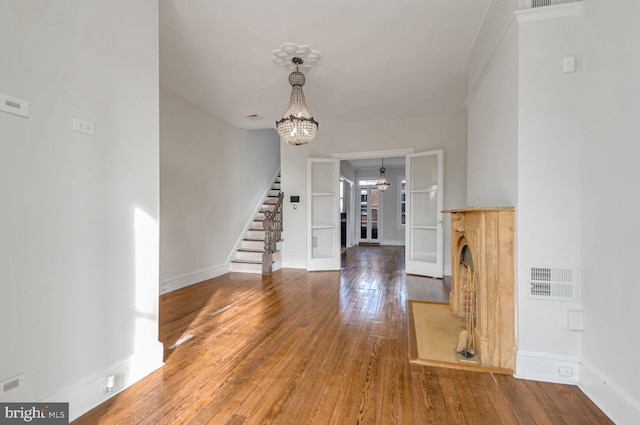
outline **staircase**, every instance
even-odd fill
[[[267,211],[272,212],[278,202],[280,195],[280,177],[278,176],[274,182],[259,211],[254,218],[252,223],[241,242],[241,246],[236,250],[235,259],[231,261],[230,267],[232,272],[254,273],[259,274],[263,273],[263,255],[265,252],[265,231],[264,226],[265,214]],[[276,248],[272,255],[272,265],[271,270],[276,270],[281,268],[281,246],[282,240],[276,241]]]

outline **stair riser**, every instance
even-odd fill
[[[238,251],[237,254],[237,259],[240,260],[261,261],[262,261],[262,253],[260,252],[248,252]]]
[[[263,252],[251,252],[237,251],[237,259],[239,260],[262,261]],[[278,251],[272,254],[272,261],[281,261],[281,252]]]
[[[264,249],[264,242],[262,241],[246,241],[246,240],[242,242],[242,248],[251,249]]]
[[[263,230],[251,230],[247,231],[247,238],[256,239],[264,239],[265,235],[265,231]]]
[[[231,264],[231,271],[234,272],[261,274],[262,272],[262,264],[232,263]],[[282,268],[282,265],[279,261],[274,263],[272,267],[272,271],[278,270]]]
[[[252,273],[257,274],[261,274],[262,272],[262,265],[260,264],[233,263],[231,263],[231,264],[231,271],[234,272]]]

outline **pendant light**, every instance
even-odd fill
[[[302,58],[295,57],[291,59],[297,69],[289,75],[289,82],[292,88],[289,106],[282,119],[276,122],[276,128],[282,140],[291,145],[300,145],[307,144],[313,140],[317,132],[318,124],[308,111],[304,95],[302,88],[305,83],[305,76],[299,71],[299,67],[303,62]]]
[[[388,189],[389,185],[389,183],[386,178],[385,173],[386,170],[384,166],[384,158],[382,158],[382,165],[380,169],[380,176],[379,180],[376,185],[378,190],[380,191],[384,191]]]

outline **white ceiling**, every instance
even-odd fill
[[[305,73],[308,79],[304,89],[309,109],[322,128],[347,119],[358,121],[398,119],[445,112],[462,107],[466,93],[466,78],[463,73],[466,61],[491,0],[321,0],[160,0],[160,79],[162,87],[184,97],[233,125],[246,129],[271,128],[287,109],[290,87],[286,77],[290,71],[273,63],[271,53],[287,41],[306,46],[323,53],[317,65]],[[249,114],[260,114],[265,120],[252,121],[245,118]]]

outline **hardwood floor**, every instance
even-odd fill
[[[168,347],[187,335],[194,337],[173,350],[165,350],[166,366],[76,420],[75,424],[472,424],[608,424],[612,423],[577,387],[521,380],[506,376],[409,364],[408,357],[404,252],[403,247],[354,247],[343,254],[343,272],[308,272],[292,269],[279,270],[271,276],[230,274],[164,295],[160,299],[160,340]]]

